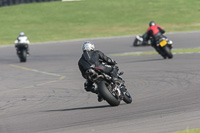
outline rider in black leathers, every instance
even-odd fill
[[[91,67],[89,66],[95,65],[95,67],[101,67],[103,71],[107,74],[111,75],[112,78],[113,76],[113,80],[117,80],[117,76],[118,70],[119,70],[117,66],[115,66],[116,63],[117,62],[108,57],[102,52],[98,50],[94,50],[94,44],[88,41],[86,43],[85,41],[82,47],[83,53],[81,57],[78,62],[78,65],[83,77],[87,80],[86,81],[84,84],[84,87],[86,91],[89,91],[98,94],[98,92],[94,86],[92,81],[88,80],[85,74],[85,72]],[[99,97],[98,101],[102,101],[102,98]],[[104,65],[100,62],[104,62],[108,65]]]

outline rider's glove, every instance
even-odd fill
[[[118,63],[114,60],[112,59],[111,59],[111,61],[114,65]]]

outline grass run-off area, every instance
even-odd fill
[[[85,38],[102,37],[113,36],[130,35],[143,34],[148,27],[148,23],[152,20],[156,21],[160,25],[168,32],[200,30],[200,0],[129,0],[80,0],[82,1],[60,2],[62,1],[38,3],[27,4],[23,4],[12,6],[0,7],[0,45],[9,44],[13,44],[20,31],[25,32],[31,42],[40,42],[64,40]]]
[[[114,54],[110,54],[110,56],[133,56],[146,55],[159,54],[155,51],[150,51],[146,52],[134,52],[122,53]],[[189,48],[187,49],[172,49],[172,53],[174,54],[189,53],[200,53],[200,48]]]
[[[172,133],[200,133],[200,129],[189,129],[187,130],[175,132]]]

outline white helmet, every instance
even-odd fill
[[[20,36],[24,36],[26,34],[24,32],[20,32],[19,35]]]
[[[87,41],[83,43],[82,50],[85,51],[93,51],[95,48],[94,44],[88,41]]]

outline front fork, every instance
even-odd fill
[[[119,98],[120,96],[121,101],[124,97],[124,93],[126,90],[125,89],[125,85],[121,83],[122,84],[113,84],[113,91],[116,93]]]

